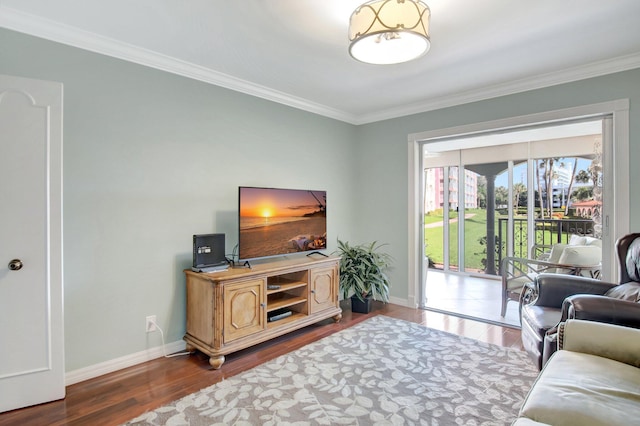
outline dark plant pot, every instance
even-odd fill
[[[351,304],[352,312],[357,313],[362,313],[366,314],[371,312],[372,306],[372,298],[368,297],[363,301],[355,296],[351,296]]]

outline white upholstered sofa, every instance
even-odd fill
[[[636,329],[603,323],[579,320],[568,320],[559,327],[558,345],[560,350],[554,353],[542,370],[520,409],[519,417],[512,425],[517,426],[551,425],[564,426],[606,425],[610,426],[640,424],[640,329]]]

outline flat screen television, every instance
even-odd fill
[[[326,227],[326,191],[251,187],[241,186],[239,190],[239,235],[238,260],[247,260],[303,252],[312,252],[326,249],[327,232]]]

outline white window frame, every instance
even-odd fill
[[[408,227],[409,281],[407,303],[412,307],[424,305],[424,284],[426,280],[426,270],[423,266],[426,254],[424,250],[424,208],[421,204],[421,193],[423,189],[421,145],[424,141],[456,137],[468,137],[476,134],[496,131],[515,130],[541,124],[558,124],[567,120],[571,120],[612,115],[613,142],[606,146],[603,139],[603,165],[605,172],[613,171],[605,180],[604,194],[615,197],[604,204],[603,220],[603,256],[610,256],[605,265],[616,265],[617,261],[614,246],[615,241],[620,237],[629,233],[630,210],[629,179],[629,99],[620,99],[612,101],[508,118],[416,133],[408,134],[408,192],[409,208]],[[617,281],[617,269],[609,266],[601,272],[604,280]]]

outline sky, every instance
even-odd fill
[[[244,217],[282,217],[301,216],[319,210],[320,203],[326,207],[326,191],[319,191],[265,188],[240,187],[240,215]]]
[[[514,167],[513,175],[514,179],[514,183],[523,183],[527,187],[527,178],[526,163],[522,163]],[[508,187],[508,171],[504,170],[506,171],[496,177],[495,186],[498,187],[502,186],[504,187]],[[581,170],[587,170],[588,166],[591,164],[591,160],[579,158],[577,172]],[[562,161],[569,167],[569,165],[573,166],[574,157],[569,158],[564,158],[559,160]]]

